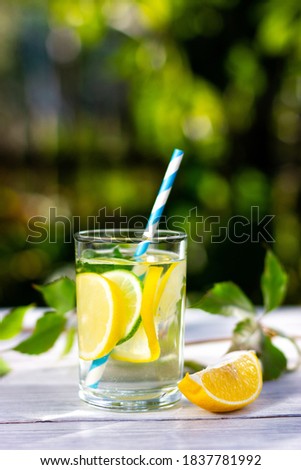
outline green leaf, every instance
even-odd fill
[[[263,380],[267,381],[276,379],[286,371],[287,367],[287,361],[286,357],[283,352],[274,345],[271,340],[268,336],[264,335],[263,337],[261,354],[260,355],[260,359],[262,363],[263,369]]]
[[[75,327],[71,327],[67,332],[66,337],[66,341],[64,350],[62,353],[62,357],[66,355],[70,352],[73,345],[76,332],[76,328]]]
[[[9,366],[4,359],[0,357],[0,377],[2,377],[8,373],[9,373],[11,369],[10,368]]]
[[[41,318],[37,322],[34,330],[32,335],[28,338],[17,345],[17,346],[13,349],[22,353],[31,354],[40,354],[45,352],[51,348],[64,329],[67,320],[61,315],[53,312],[48,312]]]
[[[222,282],[214,285],[214,287],[207,292],[195,306],[209,313],[227,316],[235,316],[239,318],[245,318],[256,312],[253,304],[239,287],[235,284],[231,282]]]
[[[113,257],[116,258],[124,258],[124,257],[119,248],[116,246],[113,251]]]
[[[191,374],[194,373],[198,372],[206,368],[206,366],[196,361],[189,360],[185,360],[184,365],[184,373],[186,374],[187,372]]]
[[[247,318],[237,323],[233,331],[231,345],[229,351],[240,350],[248,350],[252,349],[259,353],[261,347],[262,335],[262,331],[260,325],[252,318]]]
[[[56,312],[62,315],[75,308],[76,301],[75,286],[75,282],[67,277],[63,277],[52,282],[48,284],[40,286],[35,284],[35,288],[42,293],[44,299],[47,305],[51,307],[56,310]]]
[[[286,273],[277,258],[272,251],[267,251],[265,262],[264,271],[261,278],[261,288],[263,296],[264,302],[265,311],[266,313],[280,306],[283,301],[286,294],[287,289],[288,277]]]
[[[300,348],[296,339],[292,337],[287,335],[281,331],[277,329],[272,329],[268,328],[267,330],[266,326],[264,329],[266,333],[269,337],[273,336],[274,337],[278,337],[283,339],[290,343],[295,349],[297,357],[296,362],[294,366],[287,367],[287,370],[291,371],[294,370],[298,369],[301,364],[301,348]]]
[[[11,338],[17,335],[21,332],[23,324],[23,320],[25,315],[33,306],[33,304],[30,305],[13,308],[7,315],[6,314],[0,323],[0,340],[6,340]]]
[[[99,262],[100,264],[96,263],[95,264],[91,263],[78,261],[76,267],[76,268],[78,274],[84,272],[94,272],[98,274],[102,274],[107,271],[112,270],[112,265],[110,264],[101,264],[101,261]],[[123,270],[130,270],[132,269],[132,265],[130,264],[123,264],[122,267]],[[117,267],[120,268],[120,266]]]

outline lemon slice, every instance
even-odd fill
[[[260,394],[262,387],[262,373],[260,363],[256,355],[253,351],[235,351],[224,356],[218,363],[192,375],[187,374],[178,384],[180,391],[193,403],[207,410],[214,412],[223,412],[237,410],[253,402]]]
[[[115,348],[111,356],[115,359],[131,362],[149,362],[157,360],[160,355],[160,347],[156,331],[155,318],[155,300],[159,283],[159,281],[163,268],[156,266],[151,266],[148,270],[144,282],[144,287],[142,295],[142,300],[140,314],[141,314],[142,322],[135,333],[132,338]]]
[[[103,277],[113,282],[118,286],[122,294],[123,304],[123,317],[119,320],[123,329],[123,335],[117,344],[121,344],[124,342],[129,340],[136,332],[141,322],[140,312],[142,299],[142,290],[140,281],[136,275],[126,270],[118,269],[119,270],[114,270],[103,273]]]
[[[159,282],[163,268],[156,266],[151,266],[148,271],[144,282],[144,286],[141,310],[142,324],[145,330],[147,336],[149,347],[152,353],[152,357],[157,359],[160,355],[160,347],[157,335],[155,320],[155,300],[157,293]]]
[[[116,360],[137,363],[152,362],[158,358],[149,347],[148,338],[142,323],[141,323],[132,338],[120,345],[114,348],[111,357]]]
[[[182,290],[184,283],[184,279],[186,275],[186,264],[184,261],[180,261],[180,262],[172,264],[162,278],[161,282],[160,282],[156,298],[155,306],[156,318],[156,322],[164,321],[175,314],[176,306],[177,302],[181,299],[182,294]]]
[[[85,360],[92,360],[106,355],[111,351],[121,337],[120,324],[120,310],[122,307],[122,300],[117,286],[111,281],[95,273],[83,273],[76,276],[77,303],[78,331],[80,357]]]

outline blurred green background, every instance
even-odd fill
[[[266,214],[276,215],[268,226],[276,242],[270,244],[291,276],[287,303],[301,303],[300,231],[301,91],[301,0],[104,0],[11,0],[0,3],[0,231],[0,303],[3,307],[41,300],[31,286],[36,282],[43,282],[61,273],[73,273],[73,242],[63,242],[68,228],[58,218],[51,228],[57,239],[33,244],[26,241],[30,232],[29,219],[38,215],[49,221],[49,208],[54,206],[58,217],[80,217],[80,229],[87,228],[89,216],[97,215],[99,209],[105,207],[109,216],[119,207],[125,216],[148,216],[173,148],[178,147],[185,151],[185,156],[165,212],[167,216],[188,217],[190,209],[197,207],[199,217],[220,216],[220,225],[213,223],[211,232],[192,216],[186,228],[192,236],[204,235],[203,243],[189,242],[188,292],[192,295],[201,292],[214,282],[231,279],[243,287],[256,303],[261,303],[258,285],[266,247],[263,237],[236,244],[230,234],[235,229],[229,224],[230,238],[221,243],[212,243],[211,237],[237,215],[250,219],[251,207],[258,205],[261,219]],[[259,228],[251,222],[245,230],[251,235]]]

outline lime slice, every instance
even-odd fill
[[[160,347],[157,335],[155,321],[154,317],[155,313],[154,307],[160,278],[163,268],[155,266],[151,266],[148,270],[144,280],[144,284],[140,314],[141,314],[142,322],[135,333],[129,340],[118,346],[113,351],[112,356],[114,359],[131,362],[149,362],[157,360],[160,355]]]
[[[121,337],[120,326],[120,308],[122,308],[122,301],[120,292],[114,283],[95,273],[81,273],[76,276],[77,306],[78,330],[80,357],[85,360],[93,360],[109,353],[113,348]]]
[[[122,310],[123,314],[119,319],[123,333],[122,337],[117,344],[121,344],[124,342],[129,340],[136,332],[141,322],[140,312],[142,299],[142,290],[140,281],[136,275],[126,270],[118,269],[119,270],[106,271],[102,276],[117,285],[122,294],[123,306]]]
[[[181,299],[182,294],[182,290],[186,274],[186,265],[184,261],[180,261],[180,262],[172,264],[162,278],[158,289],[155,306],[156,317],[155,318],[155,322],[158,323],[166,320],[175,314],[176,306],[177,302]]]

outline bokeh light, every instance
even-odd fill
[[[240,284],[257,304],[261,302],[258,283],[267,244],[273,248],[289,272],[291,282],[286,303],[301,303],[301,262],[300,241],[301,215],[301,6],[298,0],[283,2],[276,0],[245,2],[241,0],[96,0],[51,0],[47,2],[14,0],[0,4],[0,231],[0,305],[7,306],[41,300],[31,287],[33,283],[46,281],[61,273],[72,272],[73,258],[72,230],[87,227],[102,208],[119,223],[118,207],[127,218],[148,216],[173,147],[185,149],[185,158],[165,212],[167,217],[178,217],[192,239],[203,237],[201,243],[191,242],[189,246],[188,294],[194,297],[212,282],[230,279]],[[266,214],[274,216],[269,228],[275,242],[262,239],[239,244],[233,241],[233,217],[250,219],[254,205],[262,219]],[[36,216],[48,236],[43,242],[30,243],[27,238],[34,226]],[[213,243],[212,235],[222,234],[226,229],[229,235],[222,243]],[[219,224],[208,225],[210,217],[219,217]],[[56,219],[50,220],[51,207],[55,209]],[[249,235],[257,222],[249,221]]]

